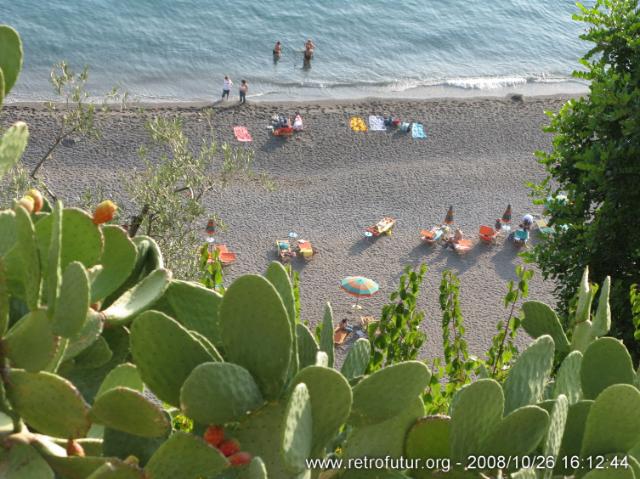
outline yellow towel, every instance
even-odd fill
[[[365,132],[369,129],[368,128],[363,118],[359,117],[355,116],[357,117],[352,117],[350,120],[350,126],[353,131],[360,132]]]

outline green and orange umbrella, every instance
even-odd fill
[[[358,308],[359,298],[372,296],[379,291],[379,285],[374,281],[368,278],[361,276],[349,276],[340,281],[340,287],[349,294],[357,298],[354,308]]]
[[[504,223],[510,223],[512,218],[512,209],[510,204],[508,204],[507,208],[503,214],[502,217],[501,221]]]
[[[453,206],[450,206],[448,210],[444,220],[444,224],[450,225],[451,224],[454,222],[454,215]]]

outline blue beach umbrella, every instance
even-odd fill
[[[368,278],[361,276],[349,276],[340,281],[340,287],[349,294],[357,298],[354,308],[359,309],[358,301],[362,297],[369,297],[378,292],[379,286],[376,282]]]

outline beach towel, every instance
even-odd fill
[[[412,128],[412,137],[415,139],[422,139],[426,138],[426,134],[425,134],[423,125],[419,123],[413,123]]]
[[[368,129],[366,124],[364,120],[360,117],[355,116],[350,118],[350,127],[353,131],[360,132],[366,132]]]
[[[236,139],[241,142],[251,142],[252,138],[249,132],[246,127],[242,126],[234,126],[233,128]]]
[[[371,131],[386,131],[385,121],[383,117],[382,116],[370,115],[369,118],[369,127]]]

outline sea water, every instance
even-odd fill
[[[532,94],[583,92],[586,86],[570,76],[579,65],[577,60],[590,46],[578,38],[586,26],[571,19],[578,10],[573,0],[398,0],[319,0],[312,2],[289,0],[226,1],[206,0],[0,0],[0,22],[14,26],[22,36],[25,53],[24,66],[20,81],[8,101],[42,100],[53,97],[49,76],[52,65],[63,59],[76,69],[88,64],[90,73],[89,90],[96,97],[117,85],[139,101],[206,101],[220,98],[224,74],[234,81],[234,97],[241,79],[249,81],[251,99],[275,100],[336,99],[371,97],[409,98],[413,97],[503,95],[509,92]],[[310,69],[303,66],[303,43],[310,38],[317,45]],[[271,53],[276,39],[283,43],[283,54],[276,64]]]

